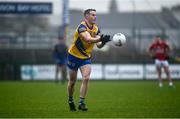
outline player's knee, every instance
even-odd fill
[[[83,81],[88,82],[90,78],[89,76],[83,76],[82,79],[83,77]]]
[[[76,81],[77,80],[72,80],[70,79],[69,81],[70,85],[74,85]]]

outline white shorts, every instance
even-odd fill
[[[155,65],[158,66],[162,67],[167,66],[169,66],[169,64],[167,60],[160,60],[156,59],[155,61]]]

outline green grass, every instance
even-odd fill
[[[7,81],[0,81],[0,118],[6,117],[21,118],[26,118],[24,117],[32,118],[34,117],[39,118],[43,117],[48,118],[53,118],[60,117],[64,118],[75,117],[77,118],[82,117],[86,118],[90,117],[99,118],[97,117],[106,118],[104,117],[112,118],[119,117],[124,118],[128,117],[129,118],[133,117],[137,118],[144,117],[154,118],[152,117],[164,118],[166,117],[171,118],[176,117],[180,117],[180,82],[178,81],[174,82],[176,87],[174,88],[169,88],[166,81],[163,88],[158,87],[157,81],[90,81],[89,90],[86,100],[89,110],[86,112],[78,111],[74,112],[70,112],[67,103],[67,97],[66,84],[55,84],[54,82],[46,81],[47,82],[39,81],[38,82],[20,81],[13,82]],[[79,89],[81,82],[77,82],[75,96],[76,105],[78,105]]]

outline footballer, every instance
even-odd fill
[[[148,50],[150,55],[155,61],[156,68],[158,76],[159,83],[159,87],[162,87],[163,85],[162,80],[162,76],[161,78],[162,73],[161,69],[163,68],[166,74],[167,78],[169,82],[169,86],[171,86],[172,88],[173,84],[170,73],[169,64],[168,60],[169,58],[170,47],[168,43],[160,38],[159,36],[156,36],[153,42],[150,46]]]

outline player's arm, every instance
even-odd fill
[[[105,44],[101,43],[103,42],[100,42],[96,43],[97,48],[101,48],[104,47]]]
[[[96,43],[97,48],[101,48],[106,44],[102,43],[102,41]],[[98,29],[97,35],[101,36],[102,35],[100,29]]]
[[[96,43],[101,41],[100,38],[102,37],[98,36],[92,37],[88,31],[87,30],[86,26],[85,26],[82,24],[80,24],[77,30],[78,30],[78,32],[81,38],[82,38],[89,43]]]
[[[97,35],[94,37],[91,36],[89,32],[85,31],[83,32],[82,33],[81,31],[80,36],[89,43],[96,43],[101,41],[101,37],[98,35]]]
[[[170,52],[172,49],[171,45],[167,42],[165,42],[166,48],[166,53],[170,53]]]
[[[52,50],[53,56],[56,52],[56,49],[57,51],[56,44],[53,48],[52,46]]]
[[[148,48],[147,50],[149,54],[152,59],[155,59],[155,52],[153,48],[153,44],[151,44]]]
[[[110,41],[110,35],[103,35],[103,33],[100,37],[100,35],[96,35],[95,37],[92,37],[89,32],[85,31],[83,32],[82,33],[81,31],[80,36],[89,43],[95,43],[102,42],[103,45]]]
[[[152,53],[151,48],[151,44],[147,49],[148,54],[151,55],[151,51]]]
[[[165,42],[166,47],[165,52],[167,61],[168,60],[170,59],[170,53],[172,50],[172,49],[171,45],[167,42]]]
[[[97,35],[94,37],[92,37],[88,31],[87,33],[87,30],[85,26],[81,24],[78,28],[78,33],[80,34],[80,38],[81,37],[86,41],[89,43],[96,43],[101,42],[105,43],[109,41],[110,41],[110,35],[103,35],[99,36],[101,35]]]

